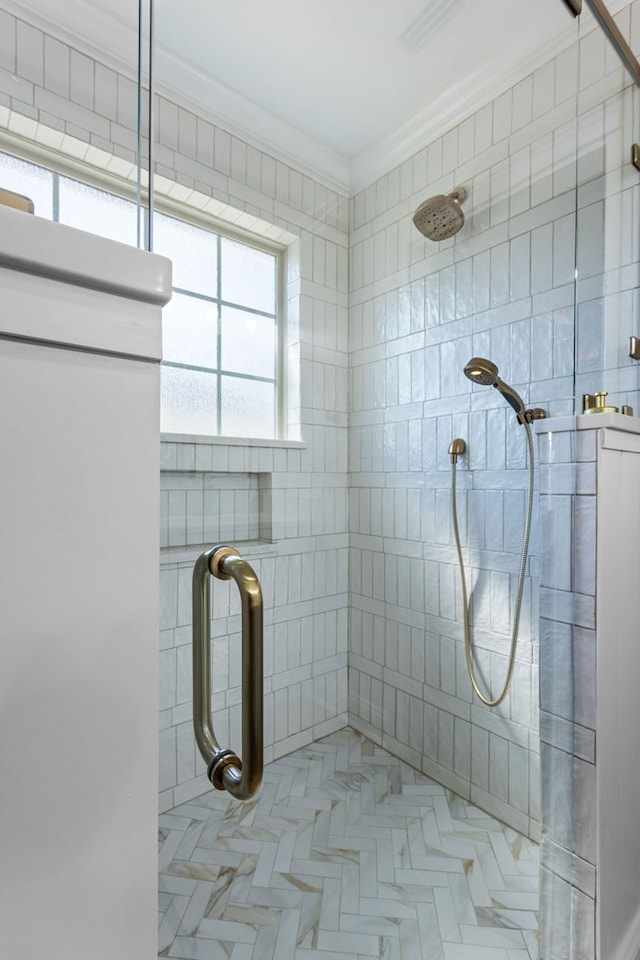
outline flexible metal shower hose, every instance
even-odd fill
[[[465,652],[468,671],[474,691],[483,703],[492,708],[502,703],[508,693],[513,675],[523,593],[525,571],[528,554],[531,527],[534,481],[534,458],[532,432],[529,423],[525,421],[527,441],[528,487],[525,528],[524,532],[511,637],[511,643],[508,668],[505,682],[502,691],[497,697],[493,698],[482,691],[476,678],[474,667],[466,578],[459,533],[456,488],[456,461],[452,461],[452,518],[461,578],[463,610]]]

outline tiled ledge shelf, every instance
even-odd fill
[[[204,544],[227,543],[261,546],[272,543],[281,537],[284,520],[279,489],[274,490],[274,474],[300,473],[302,452],[306,445],[300,441],[191,436],[164,434],[161,443],[161,485],[160,548],[185,551]]]
[[[167,565],[193,564],[200,554],[211,547],[218,545],[219,541],[215,540],[197,544],[192,544],[182,547],[170,547],[162,548],[162,557],[161,562],[163,567]],[[244,559],[254,561],[272,558],[278,555],[275,543],[260,540],[242,541],[235,539],[229,544],[223,544],[233,546]]]
[[[572,415],[553,417],[538,421],[534,425],[534,431],[540,434],[573,431],[592,430],[604,428],[631,434],[640,434],[640,417],[623,415],[619,413],[607,412],[605,413]]]

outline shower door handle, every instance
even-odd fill
[[[254,795],[261,784],[263,767],[263,607],[260,583],[252,567],[230,546],[215,546],[201,554],[194,566],[192,582],[193,624],[193,719],[196,742],[207,765],[207,775],[215,789],[226,790],[238,799],[244,800]],[[209,574],[221,580],[234,579],[240,591],[242,611],[242,761],[232,750],[222,748],[215,737],[211,715],[211,640],[210,636],[211,608]]]

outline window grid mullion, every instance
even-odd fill
[[[226,369],[220,369],[220,375],[235,379],[263,383],[274,384],[277,382],[275,377],[269,377],[252,374],[248,374]],[[193,364],[184,363],[177,361],[163,361],[164,366],[178,369],[191,370],[215,375],[219,372],[217,368],[209,367]]]
[[[59,182],[60,178],[58,172],[52,171],[52,218],[54,222],[59,222],[60,208],[60,199]]]
[[[223,300],[219,297],[200,293],[196,291],[175,286],[172,288],[173,292],[199,300],[213,304],[220,304],[221,308],[227,307],[253,315],[276,321],[278,313],[265,311],[250,307],[237,302]]]
[[[217,374],[216,392],[217,400],[217,434],[222,436],[222,383],[221,378],[222,356],[222,309],[221,304],[222,274],[221,238],[218,233],[216,246],[217,262],[217,334],[216,341],[217,355],[216,360]]]

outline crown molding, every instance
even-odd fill
[[[538,68],[569,47],[577,40],[577,32],[559,37],[534,54],[518,56],[517,47],[507,66],[495,57],[481,62],[436,97],[433,101],[390,134],[380,139],[353,158],[350,168],[349,185],[352,194],[358,192],[411,157],[430,143],[453,128],[521,81]]]
[[[182,60],[162,45],[156,44],[154,59],[154,92],[168,97],[178,103],[195,111],[198,115],[288,165],[296,168],[344,196],[349,195],[349,178],[350,162],[348,158],[299,130],[236,91]]]

